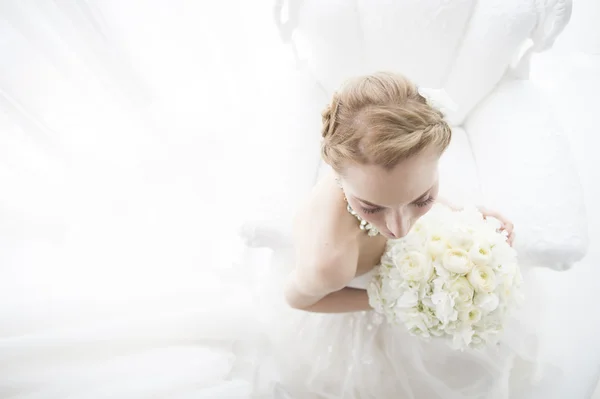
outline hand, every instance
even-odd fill
[[[512,247],[515,237],[514,228],[514,224],[497,211],[493,211],[483,207],[478,207],[479,210],[485,218],[492,217],[500,221],[501,225],[500,231],[507,231],[507,241]]]

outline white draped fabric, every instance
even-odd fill
[[[2,226],[2,302],[8,309],[34,302],[57,309],[84,301],[119,303],[144,298],[157,298],[172,291],[195,291],[194,274],[201,264],[231,263],[221,251],[230,247],[241,215],[253,208],[257,189],[266,179],[260,163],[274,147],[268,145],[269,115],[274,112],[273,91],[284,74],[274,75],[287,63],[270,20],[270,8],[229,2],[208,5],[193,1],[112,1],[64,2],[6,1],[0,4],[1,104],[0,171]],[[15,318],[1,328],[18,329]],[[24,324],[32,316],[21,311]]]
[[[295,96],[289,80],[296,72],[272,22],[271,2],[159,0],[63,1],[8,0],[0,3],[0,394],[1,398],[216,397],[210,382],[230,374],[231,359],[214,344],[209,350],[196,344],[204,338],[212,338],[209,320],[220,326],[219,334],[251,328],[247,287],[221,277],[235,262],[238,224],[258,206],[262,186],[285,175],[284,150],[293,148],[281,109],[287,109]],[[248,384],[233,381],[224,388],[233,397],[241,397]],[[218,304],[207,314],[206,303]],[[280,168],[267,168],[276,161]]]

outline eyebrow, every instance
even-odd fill
[[[430,192],[433,188],[433,186],[416,199],[411,202],[411,203],[415,203],[423,200],[428,196]],[[383,206],[375,204],[357,197],[355,197],[355,199],[365,204],[366,205],[379,208],[383,207]]]

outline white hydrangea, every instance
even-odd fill
[[[522,279],[515,250],[507,243],[505,235],[498,232],[499,224],[494,219],[487,219],[474,207],[455,212],[442,205],[435,205],[429,213],[419,220],[410,233],[403,239],[389,241],[376,274],[368,289],[371,306],[391,323],[403,324],[411,334],[425,338],[444,337],[457,349],[480,348],[497,342],[508,313],[521,299],[520,287]]]

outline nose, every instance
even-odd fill
[[[386,226],[391,233],[392,233],[395,238],[401,238],[407,235],[410,229],[410,218],[398,212],[397,213],[392,214],[389,220],[387,221]]]

